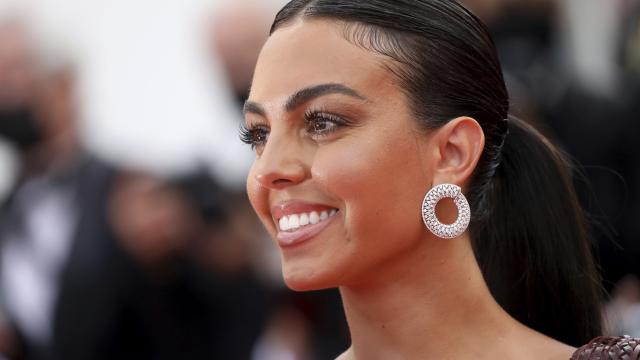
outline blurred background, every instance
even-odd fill
[[[191,0],[169,1],[139,0],[0,0],[0,359],[208,359],[309,360],[334,358],[349,345],[348,332],[336,290],[294,294],[285,288],[281,278],[278,253],[255,218],[244,193],[245,176],[254,155],[238,139],[242,103],[246,97],[256,59],[271,22],[284,0]],[[640,74],[640,0],[468,0],[463,1],[490,26],[498,47],[512,99],[512,113],[534,123],[583,165],[576,169],[588,179],[575,181],[594,225],[607,298],[602,308],[609,333],[640,336]]]

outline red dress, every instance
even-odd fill
[[[601,336],[594,339],[587,344],[581,347],[572,355],[571,360],[636,360],[640,359],[640,338],[632,338],[628,336],[614,337]]]

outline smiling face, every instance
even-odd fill
[[[280,248],[284,279],[290,288],[304,290],[365,283],[380,275],[381,270],[417,254],[429,235],[422,224],[420,206],[425,192],[431,187],[435,149],[429,142],[430,134],[423,132],[410,114],[407,99],[383,65],[386,60],[345,40],[337,23],[323,20],[305,20],[293,23],[278,30],[269,38],[258,60],[250,96],[245,108],[247,130],[243,139],[255,145],[256,159],[249,174],[247,187],[250,200],[261,220]]]

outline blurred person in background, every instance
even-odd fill
[[[26,150],[22,154],[27,156],[27,150],[31,150],[33,146],[39,139],[40,135],[36,128],[33,116],[33,101],[35,86],[35,72],[30,43],[24,26],[16,19],[3,19],[0,23],[0,81],[2,85],[0,91],[0,133],[5,141],[9,141],[19,150]]]
[[[221,187],[204,167],[172,179],[171,184],[179,190],[192,209],[198,214],[196,235],[188,245],[181,256],[191,262],[192,273],[200,287],[199,294],[208,307],[208,320],[213,324],[214,332],[209,338],[209,347],[215,350],[211,358],[230,359],[249,359],[253,347],[266,325],[267,318],[273,306],[273,292],[259,276],[260,268],[255,267],[255,259],[262,255],[255,243],[261,239],[262,231],[243,195],[233,193]]]
[[[209,31],[211,40],[213,55],[219,59],[224,68],[227,79],[240,107],[247,97],[255,64],[261,47],[267,39],[268,31],[275,7],[262,1],[242,0],[230,2],[220,7],[218,11],[213,12],[209,24]]]
[[[120,253],[101,259],[102,271],[84,277],[87,282],[68,291],[59,311],[60,323],[54,349],[54,359],[205,359],[214,358],[247,359],[262,327],[269,298],[261,286],[242,280],[247,265],[224,256],[234,254],[223,250],[229,247],[228,242],[240,240],[229,224],[235,216],[222,207],[225,199],[218,184],[208,175],[202,172],[182,175],[176,178],[149,174],[138,170],[121,170],[115,178],[106,207],[107,223],[113,233],[114,246]],[[240,246],[247,241],[237,241]]]
[[[3,19],[0,23],[0,135],[5,141],[9,141],[26,156],[27,150],[36,142],[39,135],[35,133],[31,105],[34,77],[26,34],[19,21]],[[18,352],[18,345],[17,334],[6,311],[5,299],[3,296],[0,300],[0,353],[13,356]]]
[[[99,282],[99,277],[94,277],[97,269],[106,269],[100,259],[115,251],[108,226],[104,220],[104,208],[113,169],[84,152],[78,138],[75,96],[75,76],[72,57],[65,49],[39,47],[24,23],[16,19],[3,22],[0,27],[0,137],[14,145],[19,159],[19,174],[12,193],[2,206],[0,218],[0,293],[2,305],[27,359],[50,359],[54,346],[63,335],[58,329],[67,319],[59,316],[69,290],[81,283],[89,283],[88,279]],[[91,281],[90,291],[101,291]],[[93,304],[85,304],[84,309],[92,309]]]
[[[90,358],[147,359],[246,359],[261,327],[261,309],[266,302],[260,288],[239,285],[236,278],[222,271],[224,265],[216,266],[206,260],[227,242],[236,240],[226,228],[228,216],[222,207],[223,195],[215,181],[204,173],[183,175],[176,179],[168,179],[143,173],[129,172],[118,177],[109,208],[109,217],[120,242],[133,261],[128,273],[128,286],[122,289],[112,305],[113,324],[118,327],[115,334],[129,342],[95,354]],[[230,274],[239,271],[240,266],[230,266]],[[219,243],[211,240],[214,235],[222,238]],[[225,259],[229,263],[234,260]]]
[[[194,235],[195,211],[177,190],[163,185],[162,180],[121,171],[90,154],[82,145],[78,134],[73,59],[55,44],[39,47],[25,26],[16,21],[4,24],[0,32],[0,84],[2,95],[1,137],[14,144],[20,159],[20,176],[0,215],[0,295],[6,326],[0,331],[2,351],[12,358],[41,359],[173,359],[177,357],[188,359],[208,358],[224,349],[213,334],[213,325],[225,324],[223,318],[208,316],[210,308],[225,314],[224,309],[195,294],[187,278],[178,276],[178,258]]]

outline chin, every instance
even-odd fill
[[[297,268],[283,263],[282,269],[284,282],[288,288],[294,291],[307,291],[320,290],[337,287],[338,285],[328,274],[309,267],[301,268]]]

